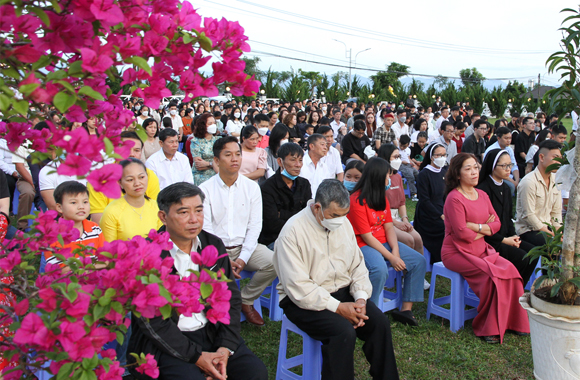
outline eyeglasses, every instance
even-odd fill
[[[444,157],[446,158],[448,155],[446,154],[435,154],[431,157],[437,158]]]
[[[512,163],[508,164],[500,165],[495,166],[498,167],[504,170],[511,170],[514,166],[514,164]]]

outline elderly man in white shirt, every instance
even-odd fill
[[[241,147],[236,137],[230,136],[217,140],[214,144],[214,161],[220,172],[199,186],[205,195],[204,208],[204,230],[218,236],[224,243],[231,261],[235,277],[240,279],[240,271],[245,270],[255,272],[251,280],[242,290],[242,312],[249,323],[260,326],[265,323],[253,306],[254,302],[272,282],[277,277],[272,262],[273,252],[264,245],[257,243],[262,227],[262,200],[261,191],[257,183],[238,173],[241,164],[242,154]]]
[[[327,126],[320,126],[317,132],[325,137],[327,143],[328,149],[327,155],[321,159],[325,162],[330,174],[334,173],[337,179],[342,182],[344,177],[344,171],[341,159],[341,155],[337,148],[332,146],[333,141],[333,132],[331,128]]]
[[[358,245],[352,226],[346,217],[350,207],[349,193],[340,181],[326,180],[320,184],[314,200],[309,202],[308,206],[287,221],[275,243],[274,265],[280,280],[277,288],[280,295],[280,304],[287,318],[311,337],[322,342],[322,379],[354,379],[354,350],[357,337],[365,342],[363,350],[370,365],[370,373],[373,379],[399,379],[393,347],[389,319],[373,302],[367,302],[373,290],[363,255]]]
[[[150,156],[146,162],[146,167],[154,172],[158,176],[160,190],[174,183],[183,182],[194,183],[193,178],[192,169],[190,165],[189,160],[185,155],[177,151],[179,146],[178,133],[172,129],[164,129],[159,134],[159,139],[162,149]]]
[[[303,158],[303,165],[300,174],[300,176],[307,179],[310,183],[313,195],[315,194],[318,187],[321,182],[326,179],[334,179],[335,175],[334,170],[331,169],[331,162],[324,159],[329,149],[326,139],[323,135],[317,133],[308,137],[307,143],[308,149]]]
[[[391,128],[395,134],[397,142],[399,140],[401,135],[406,134],[406,135],[410,135],[409,130],[409,125],[405,124],[407,117],[407,113],[404,109],[401,109],[397,110],[397,120],[391,127]]]

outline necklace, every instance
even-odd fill
[[[127,202],[127,203],[135,213],[139,216],[140,220],[142,220],[142,217],[143,211],[140,213],[138,213],[136,209]],[[125,200],[126,202],[126,197]]]
[[[460,186],[459,188],[461,192],[463,192],[468,199],[471,200],[476,200],[471,198],[473,197],[474,199],[477,195],[477,193],[476,191],[474,195],[473,193],[473,196],[469,194]]]

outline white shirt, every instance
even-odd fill
[[[154,171],[159,180],[160,190],[161,190],[170,185],[179,182],[186,182],[194,184],[192,172],[192,169],[189,163],[189,159],[183,154],[179,152],[175,153],[174,157],[170,160],[166,157],[162,149],[149,156],[146,162],[146,167]]]
[[[218,174],[201,184],[200,188],[205,195],[204,208],[204,230],[217,236],[221,239],[226,247],[242,246],[240,257],[246,264],[257,247],[259,237],[262,227],[262,197],[260,188],[257,183],[243,175],[239,175],[235,183],[230,187],[226,185]]]
[[[526,156],[525,162],[528,163],[533,163],[533,159],[536,153],[539,149],[539,146],[534,144],[529,148],[529,149]]]
[[[304,156],[303,161],[303,165],[301,169],[300,176],[307,179],[310,182],[312,193],[313,198],[315,198],[316,192],[318,187],[323,180],[328,179],[335,179],[335,173],[331,172],[329,163],[322,159],[318,161],[317,165],[315,166],[311,159],[308,150]]]
[[[0,168],[7,176],[11,176],[16,170],[15,166],[12,162],[13,155],[7,147],[7,143],[5,139],[0,139]]]
[[[169,252],[174,260],[174,266],[181,278],[190,276],[192,273],[187,271],[189,270],[199,271],[199,266],[192,261],[190,254],[185,253],[174,244]],[[183,315],[180,315],[177,327],[182,331],[195,331],[204,327],[208,321],[204,312],[192,314],[190,318]],[[198,236],[193,243],[192,248],[192,252],[197,250],[201,243]]]
[[[572,124],[572,131],[577,131],[578,129],[578,125],[579,115],[574,111],[571,112]]]
[[[404,122],[402,127],[398,121],[391,126],[391,128],[395,134],[397,140],[399,140],[401,135],[409,135],[409,128]]]
[[[448,119],[443,117],[442,115],[437,121],[436,124],[436,129],[439,130],[441,125],[443,121],[448,121]]]
[[[179,133],[179,129],[183,127],[183,122],[179,114],[172,116],[169,113],[164,116],[164,118],[170,118],[172,121],[172,126],[175,131]],[[162,124],[161,122],[161,129],[163,129]]]
[[[23,147],[25,146],[20,146],[12,156],[12,163],[14,164],[19,163],[23,163],[27,171],[30,173],[30,169],[28,163],[26,159],[30,154],[34,152],[33,150]]]
[[[76,181],[85,185],[85,187],[87,183],[87,179],[79,179],[75,176],[60,175],[56,171],[58,167],[58,163],[52,162],[42,168],[39,173],[39,187],[40,191],[47,190],[54,190],[59,185],[64,182],[69,181]]]
[[[428,143],[430,144],[437,139],[441,137],[441,135],[438,128],[436,130],[430,133],[429,132],[428,139]]]
[[[244,124],[240,121],[232,120],[228,120],[226,127],[227,134],[228,133],[231,137],[232,133],[242,134],[241,133],[241,131],[244,126]]]
[[[334,119],[330,124],[330,126],[333,130],[334,136],[334,140],[336,140],[338,136],[338,132],[340,128],[341,128],[346,125],[342,122],[336,123],[336,122]]]
[[[410,164],[410,162],[411,162],[409,157],[411,152],[409,147],[408,146],[405,150],[399,149],[400,156],[403,163],[407,163]]]
[[[324,160],[330,173],[334,173],[336,175],[344,172],[341,160],[340,153],[336,148],[330,146],[327,155],[320,160]]]

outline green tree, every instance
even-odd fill
[[[322,78],[321,77],[320,73],[315,71],[303,71],[299,68],[298,72],[301,77],[308,82],[308,83],[310,87],[309,96],[313,96],[315,88],[320,84]]]
[[[244,72],[251,76],[252,75],[254,75],[256,80],[261,80],[263,76],[264,73],[259,69],[259,64],[262,60],[258,57],[254,56],[255,57],[242,57],[242,59],[246,64]]]
[[[470,102],[470,106],[473,108],[475,113],[481,114],[484,109],[484,103],[489,95],[489,91],[481,84],[477,84],[465,88],[466,97],[465,100]]]
[[[494,87],[492,91],[488,95],[486,99],[486,103],[487,103],[491,113],[497,118],[503,118],[507,107],[508,98],[504,89],[500,86],[501,87]]]
[[[509,103],[511,99],[512,107],[512,112],[516,112],[521,113],[524,102],[526,99],[523,98],[523,94],[527,93],[527,90],[523,83],[519,83],[517,80],[512,83],[511,80],[506,87],[505,92]]]
[[[468,68],[460,70],[459,74],[464,87],[468,87],[474,85],[481,84],[486,78],[475,68]]]
[[[434,80],[434,86],[435,86],[440,90],[444,89],[445,88],[449,85],[451,81],[450,82],[449,78],[441,75],[437,75]]]
[[[308,83],[301,76],[296,73],[292,73],[289,80],[288,84],[282,92],[282,97],[286,100],[291,102],[298,101],[308,98],[309,96],[308,94],[310,89]]]
[[[347,97],[346,93],[348,92],[347,77],[348,74],[345,72],[338,72],[332,75],[331,80],[330,86],[326,95],[327,100],[332,102],[336,102],[340,100],[345,100]]]
[[[400,78],[408,75],[410,67],[406,65],[401,64],[393,62],[388,65],[386,71],[380,71],[370,77],[373,81],[373,91],[376,93],[380,93],[382,89],[388,89],[389,86],[393,87],[393,89],[398,85],[396,84],[401,84]],[[402,94],[398,95],[402,97]],[[389,96],[386,94],[387,98]]]

